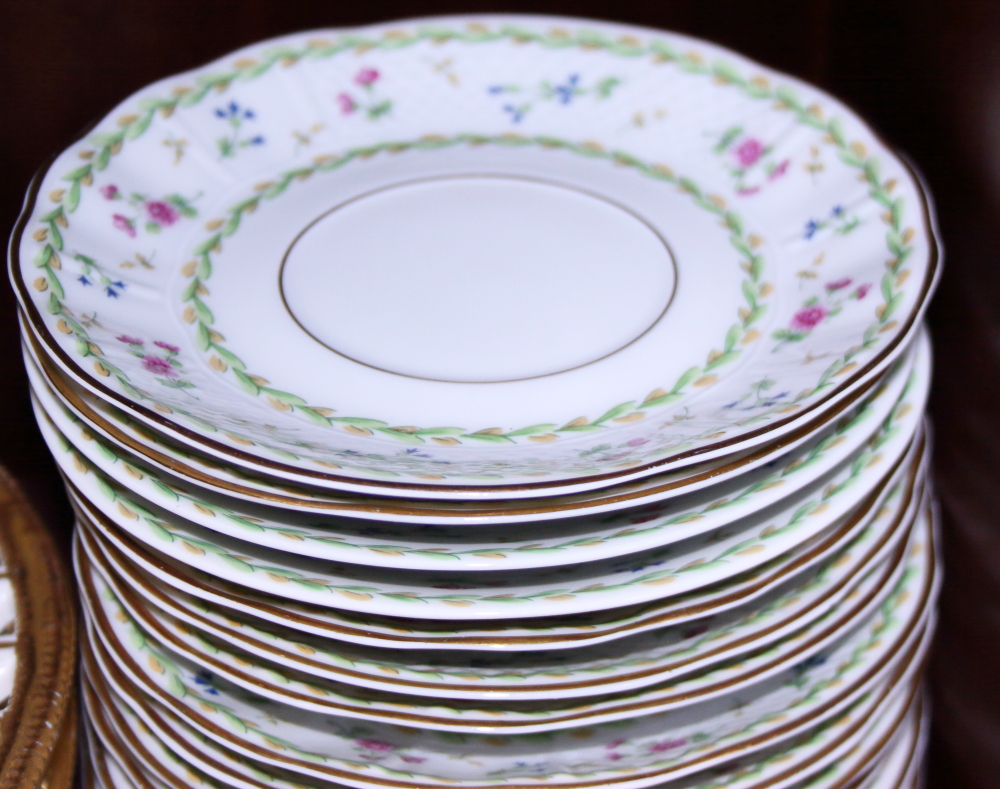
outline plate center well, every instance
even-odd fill
[[[279,276],[284,304],[300,327],[326,348],[359,363],[398,375],[452,382],[480,383],[519,380],[558,373],[595,362],[626,347],[646,333],[666,313],[676,288],[676,265],[667,243],[645,220],[619,204],[575,188],[513,176],[479,175],[433,178],[383,188],[337,205],[309,224],[286,251]]]

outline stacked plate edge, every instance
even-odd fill
[[[940,578],[924,419],[932,352],[921,320],[941,267],[931,204],[916,174],[852,112],[825,93],[711,44],[670,33],[574,18],[492,16],[437,18],[276,38],[138,91],[37,176],[11,243],[10,273],[20,300],[24,353],[39,427],[62,472],[77,515],[75,566],[86,618],[81,648],[93,781],[104,786],[617,786],[626,787],[903,786],[918,780],[927,712],[919,687]]]

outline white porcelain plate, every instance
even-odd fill
[[[143,718],[145,709],[168,709],[187,724],[221,745],[265,763],[353,785],[379,785],[391,780],[401,787],[460,781],[464,785],[531,785],[543,774],[551,784],[651,786],[682,765],[691,767],[714,750],[774,731],[787,731],[784,722],[804,723],[843,704],[888,691],[913,654],[926,648],[925,627],[937,586],[927,542],[911,558],[913,568],[876,615],[862,622],[843,641],[774,679],[736,689],[731,697],[611,724],[597,724],[552,734],[544,739],[514,734],[501,738],[468,734],[458,739],[413,726],[366,722],[362,734],[354,723],[260,702],[260,698],[215,677],[206,677],[152,647],[141,661],[116,649],[113,655],[93,633],[88,640],[105,678]],[[375,740],[386,744],[382,749],[365,747]]]
[[[853,600],[864,583],[886,584],[901,565],[906,530],[900,529],[884,550],[859,568],[852,566],[851,557],[807,578],[795,578],[747,605],[606,643],[573,649],[541,649],[531,652],[498,652],[483,649],[462,652],[412,648],[401,652],[318,638],[236,618],[237,614],[200,607],[184,606],[183,601],[154,591],[155,601],[136,592],[97,553],[92,559],[86,550],[78,551],[77,561],[83,572],[96,572],[135,619],[165,618],[183,641],[210,642],[243,651],[247,661],[269,660],[303,674],[394,692],[433,693],[438,699],[455,698],[481,699],[568,698],[654,684],[659,678],[690,672],[774,642],[816,621],[845,600]]]
[[[497,651],[558,650],[603,643],[674,624],[702,619],[708,609],[715,614],[749,604],[788,582],[806,583],[817,574],[843,570],[847,579],[856,577],[858,570],[885,555],[908,528],[924,490],[922,471],[893,486],[875,517],[848,524],[832,534],[815,538],[792,556],[784,556],[750,573],[694,594],[666,598],[651,604],[582,615],[554,615],[531,619],[509,619],[505,621],[446,620],[376,617],[279,598],[223,581],[153,553],[124,534],[99,531],[81,519],[78,535],[91,560],[114,572],[133,589],[153,603],[174,600],[169,606],[188,621],[209,618],[215,625],[232,630],[247,627],[264,634],[277,628],[293,641],[301,634],[357,644],[395,649],[424,648],[450,650],[480,649]]]
[[[842,453],[850,443],[831,436],[853,421],[868,419],[885,408],[884,392],[901,384],[900,374],[922,356],[929,366],[926,337],[917,332],[903,355],[880,376],[874,377],[855,393],[810,422],[775,441],[720,458],[694,464],[605,488],[534,499],[476,500],[412,499],[332,491],[269,477],[187,448],[70,381],[40,350],[30,330],[22,323],[26,369],[34,392],[51,421],[65,434],[100,437],[105,446],[113,445],[112,452],[139,470],[148,463],[169,487],[198,489],[199,496],[215,494],[282,510],[316,514],[340,514],[398,524],[451,525],[509,524],[571,518],[650,504],[746,477],[763,466],[792,461],[794,451],[810,452],[826,441],[838,442]]]
[[[322,487],[415,497],[502,498],[544,496],[609,485],[766,442],[834,403],[888,363],[922,310],[938,269],[929,209],[914,176],[854,114],[824,93],[708,43],[653,30],[572,19],[486,16],[444,18],[289,36],[246,48],[203,68],[153,84],[128,99],[58,158],[33,187],[12,246],[11,273],[28,317],[51,354],[76,381],[150,424],[229,462]]]
[[[81,520],[88,520],[106,538],[118,544],[122,532],[143,542],[161,564],[186,565],[207,575],[277,597],[371,615],[449,620],[494,620],[588,613],[649,603],[660,598],[680,596],[732,579],[784,556],[789,561],[804,545],[856,523],[873,519],[896,483],[906,479],[922,454],[922,439],[904,433],[891,437],[880,448],[835,471],[795,497],[744,521],[658,549],[570,566],[516,571],[406,571],[319,560],[267,549],[212,532],[174,517],[150,503],[148,509],[125,497],[95,471],[79,472],[75,466],[63,467],[72,500]]]
[[[153,503],[201,526],[267,548],[324,559],[407,570],[418,569],[509,570],[570,564],[622,555],[675,542],[729,524],[787,498],[858,453],[872,455],[895,433],[912,434],[920,419],[929,386],[929,355],[925,346],[915,369],[902,368],[876,400],[797,450],[727,484],[655,505],[557,522],[470,528],[381,524],[337,518],[323,519],[268,509],[241,506],[239,502],[211,496],[179,486],[172,477],[163,476],[97,437],[81,423],[65,420],[66,412],[54,408],[52,420],[37,400],[35,404],[40,430],[57,460],[71,477],[80,469],[93,466],[95,477],[126,491],[122,500],[146,509]],[[57,420],[68,433],[52,424]]]

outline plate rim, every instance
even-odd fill
[[[559,480],[487,485],[434,485],[354,477],[290,465],[235,448],[185,427],[150,408],[129,399],[89,375],[55,342],[29,292],[21,271],[20,244],[36,204],[41,185],[57,158],[85,137],[88,131],[110,115],[102,115],[83,134],[46,161],[33,177],[9,242],[8,270],[17,298],[31,325],[50,353],[80,385],[146,422],[183,438],[193,446],[210,448],[219,455],[232,457],[252,468],[273,469],[280,478],[282,472],[301,479],[322,480],[331,489],[344,492],[354,487],[385,491],[384,496],[404,495],[406,491],[436,492],[439,498],[458,498],[530,491],[536,496],[559,495],[558,489],[582,484],[592,488],[609,487],[622,478],[640,478],[655,473],[651,470],[667,464],[682,466],[699,456],[758,438],[795,422],[851,392],[853,388],[895,351],[926,310],[930,294],[939,279],[941,256],[933,203],[923,179],[909,160],[900,154],[855,110],[826,91],[788,74],[763,65],[726,47],[721,47],[791,83],[801,83],[847,109],[866,130],[894,156],[911,177],[920,201],[920,223],[924,228],[928,244],[927,271],[907,320],[896,335],[868,363],[856,370],[836,388],[794,414],[746,433],[623,470]],[[392,20],[386,24],[440,21],[444,19],[533,18],[615,27],[615,23],[584,18],[549,15],[479,15],[468,14]],[[616,25],[653,35],[673,32],[637,25]],[[374,26],[323,28],[324,32],[347,32]],[[160,80],[141,87],[117,105],[126,103]],[[200,71],[210,64],[203,65],[162,79]],[[251,43],[248,47],[258,47],[283,37]],[[690,40],[720,46],[689,36],[683,36]],[[232,51],[210,63],[232,56]]]

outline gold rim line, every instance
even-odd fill
[[[407,507],[396,504],[399,499],[381,499],[372,504],[348,502],[350,498],[364,494],[340,493],[346,499],[340,502],[320,501],[261,491],[219,479],[142,444],[105,419],[84,402],[57,370],[53,370],[46,356],[37,352],[32,356],[41,363],[39,370],[46,384],[55,390],[53,397],[71,405],[82,421],[89,422],[111,439],[157,466],[165,468],[170,473],[237,496],[296,508],[307,507],[313,510],[356,512],[376,511],[391,515],[407,515],[437,518],[497,517],[507,515],[511,517],[558,512],[571,512],[624,502],[635,502],[638,507],[644,498],[709,480],[775,454],[831,423],[844,412],[861,401],[869,391],[874,389],[873,399],[879,393],[877,384],[884,384],[884,377],[875,377],[811,423],[786,434],[772,444],[766,444],[730,462],[654,488],[622,493],[582,502],[556,502],[543,505],[536,504],[515,509],[511,507],[475,509],[468,507],[454,510],[429,507],[415,503],[423,500],[410,500]],[[33,346],[36,338],[30,333],[27,339]]]
[[[57,157],[53,156],[34,176],[9,244],[9,271],[19,302],[30,324],[51,355],[85,388],[99,393],[102,398],[135,413],[143,422],[160,425],[197,445],[211,448],[219,454],[237,458],[253,466],[278,470],[298,476],[377,489],[404,490],[408,489],[447,492],[495,492],[548,489],[577,483],[562,481],[527,483],[506,486],[431,486],[415,483],[380,482],[294,467],[239,450],[190,430],[164,417],[153,410],[132,401],[96,380],[92,380],[59,345],[45,326],[22,277],[19,257],[21,239],[34,208],[42,180]],[[929,200],[918,177],[905,159],[897,158],[902,167],[909,173],[921,202],[921,217],[929,246],[927,271],[910,315],[899,331],[879,354],[844,381],[841,386],[797,413],[754,431],[630,469],[582,478],[589,482],[611,480],[728,447],[736,443],[749,441],[800,419],[805,415],[824,406],[830,399],[848,392],[886,359],[905,341],[926,308],[929,292],[936,281],[939,265],[939,247],[934,231]]]
[[[573,712],[574,707],[569,708],[570,714],[557,717],[559,711],[553,711],[552,725],[574,721],[583,722],[599,717],[683,702],[687,702],[752,680],[836,635],[863,612],[879,595],[890,590],[877,586],[858,602],[853,604],[849,613],[842,614],[833,622],[787,653],[738,677],[734,677],[697,689],[643,702],[634,702],[589,713]],[[238,675],[244,684],[259,688],[272,689],[267,683],[209,657],[192,658],[187,651],[177,648],[178,639],[169,634],[161,635],[161,629],[155,626],[148,631],[168,651],[179,652],[185,659],[197,664],[204,661],[234,684],[241,684],[229,677]],[[99,602],[95,603],[97,594],[90,576],[84,572],[81,581],[88,611],[102,639],[120,640],[111,628],[107,616]],[[424,713],[387,713],[374,710],[369,720],[400,717],[415,722],[443,726],[451,724],[452,729],[463,722]],[[318,706],[328,707],[331,714],[349,711],[358,712],[358,708],[341,702],[326,702],[295,691],[270,691],[298,701],[311,701]],[[536,726],[536,722],[500,721],[476,721],[475,726],[482,729],[491,728],[508,731]],[[481,707],[490,704],[489,700],[469,699],[469,706]],[[565,700],[577,707],[590,699],[584,697]],[[409,702],[395,702],[383,700],[383,703],[418,707]],[[635,689],[616,692],[612,695],[635,694]],[[296,707],[293,701],[283,701],[290,706]],[[640,694],[653,688],[640,688]]]
[[[677,661],[668,667],[655,668],[616,677],[573,682],[551,683],[530,688],[522,686],[477,685],[469,691],[489,692],[520,693],[587,688],[606,684],[626,682],[680,669],[692,663],[716,658],[731,650],[747,646],[770,635],[776,630],[788,627],[803,615],[811,612],[837,595],[859,575],[867,576],[878,571],[879,567],[860,564],[851,573],[827,589],[821,598],[789,620],[767,627],[699,656]],[[186,612],[189,616],[203,624],[190,624],[176,614],[150,601],[144,601],[137,592],[106,566],[99,566],[99,557],[94,557],[94,568],[119,597],[128,601],[126,606],[136,618],[145,619],[150,615],[147,608],[152,607],[178,621],[210,633],[215,637],[254,645],[245,649],[252,652],[256,650],[278,656],[275,661],[282,659],[337,674],[363,679],[371,679],[373,675],[321,662],[304,655],[296,654],[235,631],[231,632],[194,612]],[[443,684],[402,679],[389,676],[374,678],[381,684],[433,690],[440,690]],[[899,543],[883,561],[888,566],[882,573],[890,577],[901,563],[906,550],[906,543]],[[305,673],[309,670],[290,665],[289,667]],[[219,635],[216,630],[224,631],[225,635]]]
[[[66,435],[63,429],[56,425],[49,413],[46,410],[45,406],[38,398],[37,394],[32,391],[31,394],[33,401],[35,401],[37,408],[45,422],[45,424],[59,436],[65,439],[66,442],[70,444],[72,448],[75,452],[79,452],[78,444]],[[111,477],[116,483],[125,488],[135,495],[141,495],[114,479],[114,477]],[[106,471],[98,467],[99,474],[108,475]],[[898,406],[901,399],[900,397],[893,405]],[[80,430],[88,430],[87,425],[83,425]],[[224,494],[215,494],[219,496]],[[881,425],[882,421],[877,424]],[[859,449],[864,447],[862,445]],[[848,457],[843,460],[849,459]],[[86,440],[85,435],[84,438]]]
[[[105,572],[111,574],[133,592],[138,586],[144,589],[144,597],[155,605],[184,608],[161,589],[145,580],[145,571],[136,570],[144,574],[142,578],[132,575],[126,578],[126,569],[131,566],[122,556],[118,562],[126,562],[116,568],[112,567],[103,551],[90,545],[91,539],[87,531],[79,533],[89,555]],[[910,521],[904,529],[909,529],[917,516],[919,508],[913,509],[913,501],[902,502],[893,521],[869,549],[867,554],[860,560],[853,571],[841,581],[842,586],[852,582],[865,568],[869,568],[874,558],[879,555],[887,544],[900,537],[902,533],[900,525],[908,516]],[[185,612],[199,623],[204,623],[211,628],[213,623],[195,612]],[[278,623],[271,623],[276,627],[281,628],[289,626]],[[321,634],[316,638],[325,638]],[[110,550],[119,551],[108,546]],[[303,632],[295,629],[295,633]]]
[[[552,723],[563,723],[569,721],[585,721],[603,714],[614,714],[618,712],[646,709],[660,705],[690,700],[745,681],[761,674],[820,642],[830,637],[843,627],[845,619],[841,618],[821,633],[814,636],[791,653],[767,666],[763,666],[740,677],[727,680],[706,688],[679,694],[671,698],[632,703],[594,713],[576,713],[565,716]],[[120,639],[110,631],[106,615],[102,610],[98,613],[93,610],[92,601],[95,594],[90,579],[84,580],[91,602],[89,606],[98,631],[105,638]],[[399,717],[416,722],[444,724],[447,720],[423,714],[405,713],[384,713],[383,717],[395,718]],[[531,723],[495,721],[488,723],[488,727],[511,731],[519,727],[524,728],[535,725]],[[855,609],[847,619],[857,616],[858,609],[864,608],[883,590],[875,588]],[[245,682],[258,687],[268,686],[252,677],[243,676]],[[327,706],[336,710],[349,710],[353,708],[330,701]],[[304,694],[288,692],[287,697],[313,700]],[[228,672],[238,674],[242,672],[225,667]],[[487,721],[482,726],[487,727]]]
[[[681,618],[693,618],[702,613],[714,610],[721,604],[737,602],[762,590],[775,586],[784,578],[834,549],[860,523],[863,513],[857,515],[817,545],[767,577],[758,580],[758,575],[749,585],[721,598],[653,616],[640,621],[617,626],[597,634],[575,633],[562,636],[521,636],[498,639],[494,638],[451,636],[434,640],[438,644],[486,645],[535,644],[577,642],[583,643],[594,639],[660,624],[668,624]],[[138,559],[124,557],[112,562],[143,588],[149,585],[126,569],[140,561],[185,585],[226,601],[221,605],[250,605],[240,595],[200,583],[187,572],[159,560],[127,533],[116,535]],[[259,612],[247,611],[248,615],[267,618],[266,612],[281,622],[270,621],[299,630],[287,622],[295,622],[329,633],[338,633],[400,643],[429,643],[425,637],[398,637],[348,626],[329,623],[270,604],[253,601]],[[100,529],[85,518],[80,521],[83,528],[96,530],[91,538],[86,531],[82,535],[87,543],[95,539],[105,554],[109,550],[117,557],[125,552],[116,545],[105,545],[106,538],[97,539]],[[922,451],[908,474],[904,496],[905,502],[912,502],[914,488],[920,476]],[[901,505],[893,525],[870,552],[869,557],[884,544],[909,512],[911,504]],[[99,513],[106,529],[114,533],[122,531],[103,516]],[[655,608],[655,604],[646,604],[647,610]],[[160,580],[164,584],[176,588],[173,584]],[[435,624],[448,620],[436,620]],[[150,571],[139,569],[144,574]]]
[[[866,519],[891,479],[882,479],[877,487],[850,513],[850,517],[831,534],[820,534],[811,539],[817,543],[805,552],[796,557],[774,567],[784,557],[776,557],[771,562],[771,575],[761,578],[761,571],[767,572],[767,566],[752,568],[745,573],[749,578],[739,582],[749,585],[738,587],[724,596],[693,604],[644,620],[645,623],[667,622],[683,617],[688,618],[704,611],[716,610],[722,604],[737,601],[757,592],[773,587],[782,579],[828,549],[836,545]],[[94,512],[83,497],[76,492],[73,503],[83,525],[107,534],[104,540],[111,540],[120,551],[133,554],[130,561],[144,563],[184,585],[186,579],[191,579],[192,570],[181,562],[168,556],[158,557],[156,551],[125,532],[107,516],[98,511]],[[246,604],[246,595],[213,588],[216,584],[187,580],[187,585],[236,602],[236,608]],[[376,620],[402,623],[412,621],[433,623],[434,627],[448,626],[454,628],[454,623],[470,620],[430,619],[415,619],[387,614],[372,614],[366,614]],[[643,609],[647,612],[670,605],[674,594],[650,601],[598,611],[612,616],[614,611]],[[912,492],[923,467],[922,452],[915,453],[910,468],[901,482],[906,482],[906,501],[912,500]],[[311,617],[291,613],[279,605],[255,602],[258,611],[278,612],[277,617],[286,621],[316,622]],[[722,579],[699,589],[691,589],[692,593],[701,591],[700,597],[731,585],[730,579]],[[534,618],[544,626],[552,626],[553,621],[580,615],[554,613],[550,616]],[[366,616],[365,612],[326,606],[309,606],[335,611],[342,615]],[[499,619],[483,623],[478,620],[472,620],[476,629],[482,629],[490,624],[504,621]],[[75,491],[70,480],[65,481],[71,493]],[[601,633],[618,632],[617,627]],[[223,587],[231,585],[244,588],[229,581]],[[330,626],[321,625],[322,629],[330,631]],[[80,511],[81,506],[87,507],[88,512]],[[280,602],[287,604],[284,599],[278,598]],[[268,598],[275,595],[264,593]],[[357,632],[355,627],[348,630]],[[905,517],[905,513],[896,517]]]
[[[876,678],[903,652],[903,658],[889,675],[893,678],[882,684],[884,698],[910,667],[913,657],[919,652],[927,637],[926,627],[928,615],[926,603],[933,589],[936,574],[934,554],[932,549],[928,555],[928,569],[920,606],[915,607],[916,614],[901,631],[894,648],[881,657],[852,687],[841,692],[837,698],[811,711],[799,721],[799,725],[788,724],[775,730],[770,738],[760,735],[764,741],[804,726],[827,711]],[[118,661],[127,666],[151,696],[167,709],[176,708],[175,714],[182,720],[198,720],[195,728],[214,732],[220,741],[241,743],[232,747],[239,752],[251,752],[263,756],[265,762],[272,759],[276,762],[304,765],[315,771],[336,777],[348,777],[356,779],[356,775],[344,769],[304,762],[258,746],[249,741],[242,741],[193,710],[181,704],[179,700],[169,697],[139,669],[129,655],[121,653],[120,647],[112,645]],[[116,678],[115,684],[124,691],[133,702],[145,709],[147,704],[127,691],[129,687],[136,687],[135,683],[107,653],[111,650],[99,639],[86,638],[85,647],[105,656],[100,662],[106,676]],[[590,781],[560,784],[560,789],[580,789],[617,784],[635,779],[634,773],[620,778],[606,778],[597,783]],[[409,789],[439,789],[439,785],[431,785],[365,776],[374,784]],[[669,774],[672,770],[668,768],[648,773],[649,777]],[[500,789],[512,787],[510,783],[494,786],[481,786],[476,789]],[[723,750],[722,754],[738,749],[735,745]],[[743,745],[755,744],[756,737]],[[920,630],[919,637],[909,641]]]
[[[880,473],[868,491],[843,513],[809,538],[803,539],[799,544],[790,546],[773,558],[735,574],[740,575],[763,569],[777,561],[794,555],[801,547],[821,538],[840,522],[856,524],[868,516],[889,485],[899,477],[901,481],[908,476],[905,470],[919,466],[923,453],[923,432],[909,439],[889,468]],[[113,533],[128,532],[96,506],[64,472],[60,471],[66,487],[74,500],[86,511],[88,520],[110,525]],[[600,603],[584,612],[553,612],[553,615],[600,614],[605,611],[645,605],[660,600],[674,598],[699,590],[718,586],[727,579],[722,577],[718,581],[703,582],[685,592],[676,592],[644,600],[608,606]],[[369,607],[361,608],[357,607],[319,604],[320,608],[354,612],[368,616],[384,616],[395,620],[415,618],[391,613],[380,613]],[[147,541],[129,534],[132,540],[138,539],[156,554],[162,554],[167,562],[186,563],[150,545]],[[257,591],[253,585],[220,577],[222,580],[243,588],[248,587]],[[510,617],[474,617],[474,621],[491,622]],[[452,620],[451,616],[432,616],[416,617],[431,620]],[[276,595],[272,592],[270,596],[290,599],[292,595]],[[527,619],[536,619],[545,616],[528,614]],[[218,577],[213,572],[206,572],[209,576]]]
[[[544,378],[587,367],[610,357],[629,347],[646,335],[663,319],[672,304],[675,297],[680,276],[676,262],[676,256],[666,238],[642,215],[621,203],[591,190],[549,179],[531,176],[481,172],[420,177],[379,187],[354,196],[334,206],[308,223],[292,240],[281,259],[277,280],[279,297],[288,314],[299,328],[316,343],[337,355],[352,362],[377,371],[406,378],[442,383],[454,383],[474,385],[516,382]],[[300,321],[289,304],[284,290],[284,271],[290,254],[305,234],[320,222],[341,209],[372,196],[403,187],[444,181],[467,180],[471,179],[516,181],[556,187],[594,198],[626,213],[646,227],[660,242],[666,251],[674,278],[670,294],[663,308],[651,324],[640,333],[621,346],[595,359],[553,372],[519,378],[484,381],[457,381],[450,379],[439,379],[402,373],[362,361],[338,350],[319,338]]]
[[[107,768],[107,759],[113,761],[126,776],[127,780],[137,789],[160,789],[150,782],[142,769],[137,769],[132,757],[127,751],[120,748],[121,743],[116,734],[108,728],[106,718],[99,712],[95,715],[95,709],[88,707],[87,722],[92,741],[91,748],[96,748],[102,754],[102,758],[93,760],[99,762],[97,767],[105,784],[104,789],[116,789],[116,784],[110,779],[110,772]],[[190,787],[178,787],[174,789],[190,789]]]
[[[835,789],[842,786],[868,765],[871,761],[897,733],[899,723],[916,709],[922,709],[923,696],[919,692],[920,677],[922,666],[917,669],[915,678],[911,680],[911,688],[908,701],[903,706],[903,714],[891,727],[887,735],[874,744],[865,758],[859,761],[855,769],[830,789]],[[87,691],[99,698],[104,707],[88,704],[88,708],[103,716],[106,712],[121,722],[121,715],[107,685],[100,673],[93,671],[94,659],[89,648],[84,646],[84,661],[90,670],[88,674]],[[252,778],[243,776],[198,750],[185,738],[174,733],[166,735],[174,747],[179,747],[212,765],[221,772],[235,776],[239,780],[262,789],[266,789],[270,784],[261,784]],[[144,711],[164,732],[173,732],[174,728],[164,722],[159,713],[154,709],[144,706]],[[907,663],[902,674],[872,707],[877,709],[893,691],[899,689],[899,684],[909,667]],[[120,725],[115,727],[115,732],[120,734],[124,730],[130,742],[141,748],[129,727]],[[156,731],[151,734],[163,747],[173,750]],[[177,716],[165,709],[164,714],[171,717]],[[837,742],[839,747],[849,735]],[[217,747],[226,748],[217,742]],[[123,698],[122,703],[127,704]]]
[[[168,786],[172,786],[176,789],[190,789],[190,785],[181,783],[171,772],[163,767],[161,761],[147,749],[128,725],[114,701],[97,689],[99,674],[90,668],[91,664],[86,653],[83,660],[88,669],[88,674],[83,685],[83,695],[86,701],[88,714],[93,724],[104,740],[126,745],[122,753],[139,754],[138,760],[142,770],[146,770],[145,762],[157,766],[155,771]],[[262,789],[274,789],[271,785],[261,783],[252,778],[242,776],[212,759],[193,750],[191,745],[184,742],[186,752],[199,755],[201,759],[210,764],[216,769],[230,776],[234,780]],[[165,750],[175,751],[153,731],[151,735]],[[183,760],[186,766],[193,766],[189,760]],[[137,717],[141,725],[145,725],[141,718]]]

